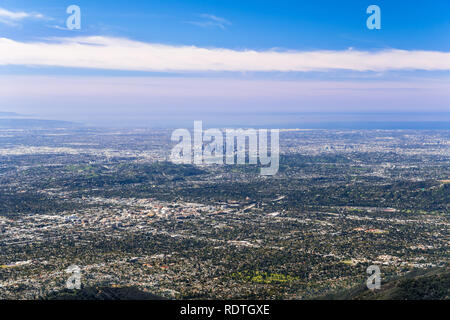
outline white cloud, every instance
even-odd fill
[[[29,18],[41,19],[45,17],[42,14],[38,13],[30,13],[21,11],[17,12],[10,11],[6,9],[2,8],[0,8],[0,23],[3,23],[9,25],[17,25],[17,21]]]
[[[187,21],[187,23],[198,26],[203,27],[218,27],[225,30],[227,25],[231,25],[231,22],[225,19],[212,14],[200,14],[199,17],[203,19],[202,20],[196,21]]]
[[[206,48],[191,46],[172,46],[134,41],[126,39],[97,36],[53,39],[45,42],[22,42],[0,37],[0,65],[17,65],[48,66],[136,71],[186,72],[229,71],[241,72],[250,71],[277,71],[282,72],[303,71],[350,70],[357,71],[419,70],[450,70],[450,52],[410,50],[399,50],[363,51],[353,50],[331,51],[272,51],[237,50],[214,48]]]

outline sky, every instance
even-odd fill
[[[330,114],[357,112],[371,114],[416,114],[422,119],[424,113],[441,115],[450,112],[450,0],[420,1],[393,0],[301,1],[173,1],[121,1],[1,0],[0,5],[0,110],[58,119],[81,121],[139,121],[159,122],[177,118],[219,117],[224,114],[274,115],[319,112]],[[70,5],[77,5],[81,11],[80,29],[69,30],[65,21],[72,14],[65,12]],[[381,29],[368,29],[366,21],[373,14],[365,12],[371,4],[380,7]]]

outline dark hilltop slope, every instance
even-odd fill
[[[389,280],[381,284],[381,289],[373,291],[362,285],[346,291],[320,297],[320,299],[339,300],[450,300],[450,266],[443,268],[436,268],[425,270],[416,270],[409,273],[404,276]]]
[[[142,291],[135,287],[86,287],[79,290],[72,290],[66,289],[62,291],[56,292],[42,299],[46,300],[165,300],[165,298],[146,292]]]
[[[79,127],[80,124],[73,122],[67,121],[53,120],[31,119],[6,119],[0,118],[0,128],[16,129],[45,128],[68,128]]]

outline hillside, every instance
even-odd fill
[[[152,294],[147,292],[142,291],[135,287],[87,287],[79,290],[73,290],[65,289],[65,290],[50,294],[50,295],[44,298],[44,300],[165,300],[165,298],[158,296]]]
[[[401,277],[382,283],[381,290],[371,291],[364,286],[359,286],[349,290],[320,297],[320,299],[341,300],[446,300],[450,299],[450,267],[444,268],[435,268],[427,270],[419,270],[413,271]]]

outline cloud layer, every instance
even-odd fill
[[[251,71],[277,71],[281,72],[302,71],[349,70],[358,71],[419,70],[450,70],[450,52],[428,51],[386,50],[372,52],[352,50],[336,51],[272,51],[236,50],[213,48],[204,48],[192,46],[172,46],[134,41],[126,39],[97,36],[86,37],[64,38],[54,39],[44,42],[22,42],[0,37],[0,65],[15,65],[48,66],[101,69],[138,71],[179,72],[234,71],[240,72]]]

